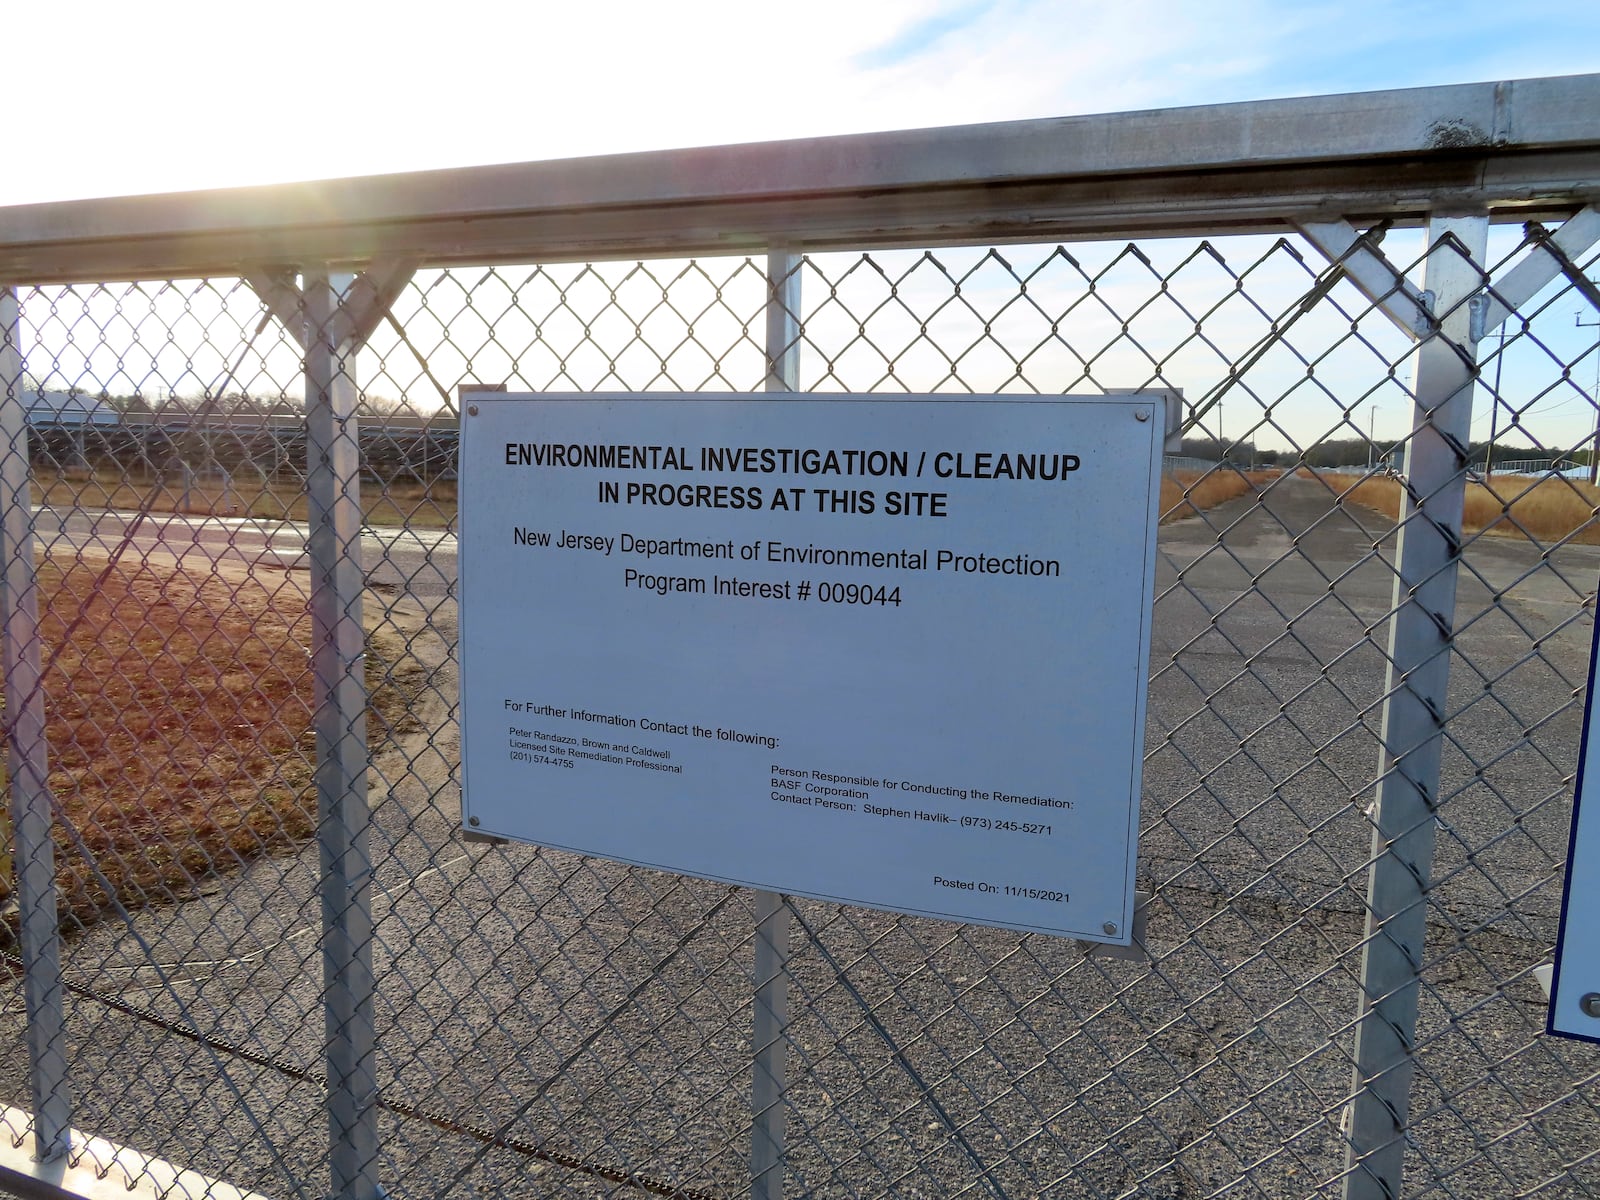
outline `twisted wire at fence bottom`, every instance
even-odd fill
[[[485,1130],[417,1104],[385,1098],[380,1091],[375,1101],[378,1108],[402,1117],[421,1120],[447,1132],[467,1137],[492,1147],[506,1149],[540,1161],[675,1200],[723,1200],[714,1193],[676,1185],[654,1177],[630,1173],[595,1163],[563,1150],[550,1148],[510,1134]],[[324,1075],[206,1034],[183,1022],[173,1021],[149,1009],[79,983],[63,980],[63,988],[68,992],[252,1064],[274,1070],[294,1080],[326,1088],[328,1083]],[[11,953],[0,952],[0,958],[14,979],[23,979],[24,964]]]

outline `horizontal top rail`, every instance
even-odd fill
[[[1417,222],[1438,211],[1488,211],[1501,220],[1563,215],[1595,198],[1600,152],[1600,75],[1582,75],[579,158],[245,188],[0,207],[0,279],[17,284],[239,272],[248,266],[324,263],[353,268],[396,255],[430,265],[751,251],[777,241],[807,249],[1282,230],[1290,221],[1332,216]]]

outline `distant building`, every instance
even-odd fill
[[[23,391],[23,398],[27,409],[29,426],[37,427],[50,426],[77,428],[89,425],[113,425],[121,423],[121,415],[117,410],[96,397],[68,390],[56,391],[47,389],[43,391]]]

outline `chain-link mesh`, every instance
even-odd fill
[[[798,260],[799,390],[1080,393],[1145,386],[1182,388],[1191,420],[1163,502],[1139,862],[1149,961],[1112,959],[1069,940],[789,900],[782,1194],[862,1197],[1336,1196],[1382,1149],[1350,1133],[1364,1007],[1408,985],[1373,980],[1371,877],[1396,850],[1373,834],[1410,745],[1385,734],[1386,702],[1413,685],[1389,632],[1409,602],[1401,545],[1422,546],[1451,487],[1411,469],[1438,412],[1417,368],[1429,344],[1477,357],[1448,669],[1416,979],[1403,1196],[1600,1196],[1595,1047],[1548,1039],[1535,968],[1549,960],[1559,908],[1600,553],[1594,482],[1600,318],[1569,272],[1480,338],[1463,339],[1442,310],[1419,343],[1386,314],[1445,255],[1469,263],[1481,290],[1547,248],[1539,227],[1491,233],[1488,257],[1395,230],[1381,244],[1395,287],[1375,301],[1300,237],[818,254]],[[329,1165],[329,1044],[359,1037],[329,1016],[360,971],[324,975],[325,921],[340,925],[316,783],[330,753],[312,593],[330,578],[309,539],[318,474],[335,469],[306,428],[308,337],[242,279],[200,279],[21,289],[13,402],[28,406],[39,628],[10,624],[42,672],[65,994],[61,1040],[75,1127],[268,1196],[318,1197],[348,1185]],[[464,840],[459,833],[455,449],[458,388],[759,391],[769,371],[766,260],[715,259],[419,271],[338,371],[358,386],[361,581],[333,618],[360,617],[364,646],[368,900],[372,997],[375,1159],[348,1168],[396,1198],[519,1195],[736,1197],[751,1188],[752,1025],[758,895],[535,847]],[[1,1069],[10,1140],[31,1136],[27,1029],[39,1015],[15,941],[7,951]]]

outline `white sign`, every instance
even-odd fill
[[[509,396],[468,395],[460,448],[463,819],[470,830],[742,885],[901,912],[1127,944],[1132,915],[1164,409],[1160,395],[1081,398],[641,395]]]
[[[1548,1031],[1553,1034],[1600,1042],[1600,751],[1594,717],[1597,656],[1600,652],[1600,623],[1596,623],[1573,812],[1565,886],[1548,1015]]]

